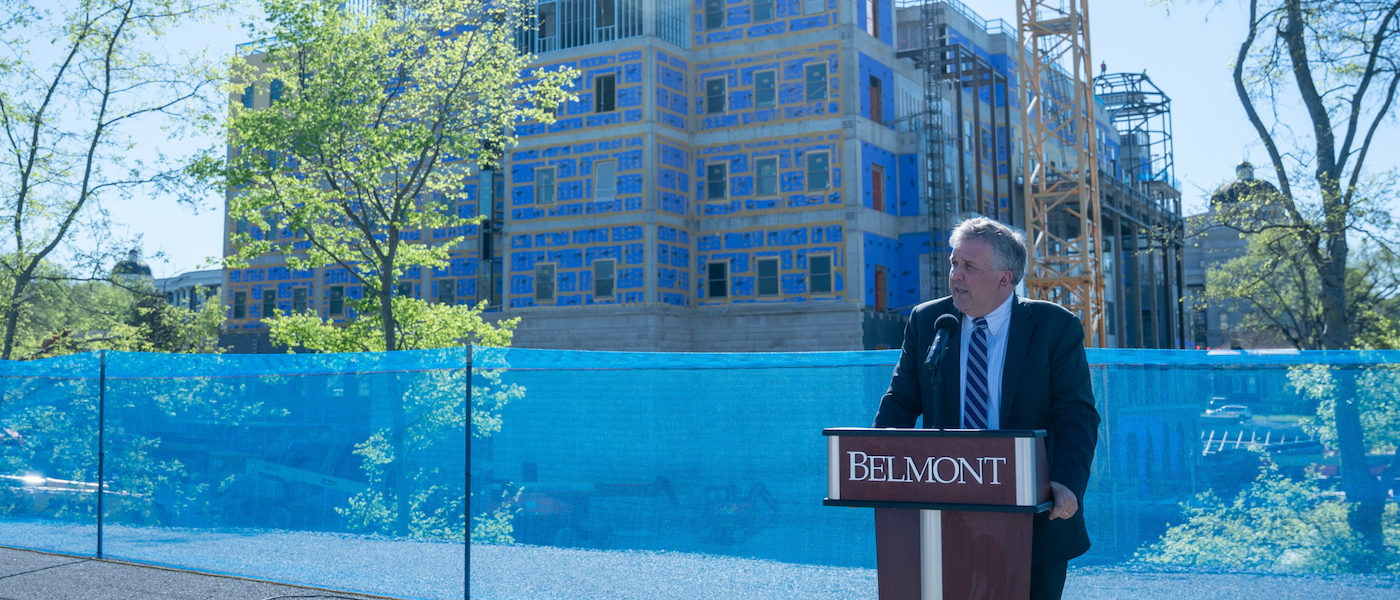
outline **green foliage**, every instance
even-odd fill
[[[1205,301],[1214,305],[1240,307],[1238,330],[1277,338],[1298,349],[1319,349],[1325,347],[1326,317],[1322,300],[1322,282],[1314,263],[1309,260],[1308,240],[1294,228],[1267,228],[1248,236],[1246,253],[1207,269]],[[1365,243],[1352,251],[1346,271],[1346,319],[1357,348],[1395,348],[1400,339],[1400,303],[1395,296],[1400,290],[1400,258],[1383,246]],[[1240,219],[1252,202],[1242,199],[1241,206],[1222,213],[1223,220]]]
[[[476,369],[473,371],[472,394],[473,401],[472,412],[472,437],[485,439],[501,431],[502,425],[501,412],[508,403],[525,398],[525,388],[515,383],[503,384],[500,370]]]
[[[347,518],[347,525],[352,530],[373,531],[377,532],[388,531],[389,525],[395,522],[394,505],[385,501],[386,475],[387,468],[394,462],[392,447],[386,431],[379,431],[355,447],[355,454],[362,458],[362,470],[365,474],[369,489],[350,498],[346,508],[336,510]]]
[[[28,289],[41,284],[45,263],[66,256],[85,263],[84,270],[99,267],[106,257],[92,256],[94,249],[118,246],[110,237],[110,222],[104,204],[160,193],[169,194],[191,203],[199,201],[187,172],[165,156],[145,161],[133,158],[136,144],[151,144],[153,131],[163,124],[165,137],[178,137],[184,124],[200,120],[190,113],[206,112],[217,81],[203,59],[179,54],[151,42],[192,19],[218,16],[226,3],[216,0],[57,0],[40,3],[11,0],[0,15],[0,139],[6,139],[4,157],[0,162],[0,245],[4,245],[0,271],[9,281],[0,290],[1,359],[13,358],[18,329],[26,327],[20,315],[29,307],[41,306],[44,294]]]
[[[76,278],[64,269],[43,261],[19,302],[12,305],[19,316],[14,332],[13,357],[23,359],[42,358],[103,349],[152,352],[215,353],[221,351],[217,345],[218,329],[223,319],[222,308],[217,302],[208,302],[199,311],[168,305],[147,282],[113,281],[89,281]],[[0,269],[0,289],[12,289],[14,282],[10,272]],[[0,313],[6,304],[0,300]]]
[[[1355,369],[1356,393],[1352,401],[1356,402],[1368,451],[1374,453],[1389,453],[1400,443],[1400,371],[1387,365]],[[1309,367],[1293,367],[1288,374],[1289,384],[1298,392],[1317,404],[1316,416],[1304,424],[1304,429],[1329,448],[1339,447],[1335,416],[1338,397],[1335,379],[1341,367],[1317,365]]]
[[[467,429],[464,420],[464,372],[430,372],[412,377],[403,391],[403,422],[401,438],[396,440],[392,429],[380,429],[355,447],[368,488],[351,497],[346,507],[338,509],[353,530],[384,534],[401,533],[418,538],[460,540],[464,534],[462,519],[465,510],[461,471],[443,468],[441,457],[459,454],[465,441],[460,434]],[[516,384],[502,385],[497,372],[472,372],[472,436],[485,438],[501,429],[500,408],[524,396],[524,389]],[[478,529],[486,526],[491,541],[508,543],[514,498],[502,498],[501,504],[474,518]]]
[[[1294,481],[1279,474],[1276,467],[1266,461],[1255,481],[1232,499],[1223,499],[1208,491],[1182,505],[1184,522],[1170,528],[1161,539],[1138,552],[1135,560],[1146,565],[1180,567],[1196,570],[1259,571],[1290,573],[1346,573],[1355,571],[1352,561],[1362,546],[1362,539],[1348,524],[1348,505],[1337,496],[1324,492],[1315,480]],[[1400,534],[1396,518],[1400,513],[1392,503],[1386,510],[1386,536],[1391,540],[1387,569],[1400,573],[1400,557],[1395,554],[1395,541]]]
[[[219,328],[224,318],[223,306],[214,297],[197,310],[168,304],[157,295],[147,293],[141,295],[134,305],[131,322],[133,330],[126,349],[151,352],[192,353],[219,353],[224,350],[217,345]]]
[[[1355,260],[1354,253],[1395,263],[1388,244],[1397,237],[1390,206],[1397,194],[1393,176],[1366,163],[1375,139],[1394,139],[1395,95],[1400,78],[1393,61],[1400,51],[1400,5],[1390,0],[1276,0],[1250,3],[1231,77],[1238,99],[1265,152],[1278,194],[1272,202],[1279,218],[1260,222],[1227,223],[1249,233],[1270,235],[1272,229],[1284,230],[1277,259],[1297,276],[1296,282],[1275,281],[1275,285],[1295,287],[1297,293],[1279,299],[1275,306],[1294,301],[1316,305],[1314,324],[1283,323],[1279,329],[1294,332],[1300,348],[1351,349],[1361,344],[1388,343],[1391,324],[1371,325],[1353,322],[1356,317],[1372,318],[1376,303],[1357,292],[1380,280]],[[1366,463],[1366,447],[1353,379],[1339,376],[1334,415],[1343,488],[1348,499],[1349,523],[1366,540],[1352,561],[1362,570],[1378,569],[1384,550],[1384,496]],[[1379,248],[1352,252],[1358,239],[1371,239]],[[1387,299],[1386,293],[1370,293],[1370,299]],[[1359,327],[1375,329],[1375,335],[1355,330]]]
[[[207,161],[192,170],[221,180],[230,188],[229,217],[248,226],[231,236],[237,252],[227,263],[237,266],[270,253],[279,253],[293,270],[338,265],[346,269],[369,300],[357,306],[361,314],[379,313],[382,350],[430,347],[435,341],[398,342],[399,334],[412,331],[395,323],[401,312],[416,310],[393,298],[394,284],[410,267],[441,267],[465,238],[466,226],[477,221],[458,214],[458,203],[468,198],[462,181],[489,167],[515,143],[514,125],[527,120],[551,121],[553,108],[574,97],[563,90],[576,73],[566,70],[533,72],[528,80],[521,78],[532,57],[516,52],[514,36],[534,13],[519,0],[421,0],[382,4],[370,14],[341,10],[336,4],[314,0],[262,0],[266,23],[253,25],[254,36],[268,40],[260,54],[235,61],[229,92],[235,100],[228,126],[235,154],[221,171]],[[309,331],[311,323],[302,320],[282,328],[323,347],[357,347],[355,341]],[[248,84],[265,91],[275,82],[281,86],[281,99],[267,107],[246,108],[238,100]]]
[[[419,538],[461,540],[464,493],[459,472],[444,472],[435,457],[457,454],[464,442],[457,434],[465,430],[464,372],[431,372],[408,379],[395,412],[402,416],[402,437],[396,440],[393,429],[381,429],[355,447],[368,488],[352,496],[345,507],[337,509],[352,530],[384,534],[399,533]],[[427,349],[471,345],[507,346],[518,317],[493,324],[481,318],[482,308],[428,303],[414,298],[393,297],[400,349]],[[350,321],[339,325],[309,314],[281,315],[268,319],[273,342],[320,352],[383,351],[382,321],[377,312],[356,313]],[[477,369],[471,373],[471,432],[474,437],[484,438],[502,430],[501,412],[507,404],[524,396],[523,386],[502,383],[499,372]],[[511,507],[504,503],[477,519],[477,528],[487,527],[485,540],[509,543]],[[361,300],[352,304],[359,307],[370,301]]]
[[[509,544],[514,542],[513,517],[519,513],[520,508],[518,503],[522,490],[509,485],[501,494],[498,506],[473,518],[474,523],[471,534],[471,541],[476,543],[499,544]]]
[[[66,305],[74,305],[74,295],[86,295],[87,289],[67,284],[68,274],[62,269],[47,261],[41,261],[36,267],[33,283],[25,288],[21,296],[0,296],[0,309],[15,312],[18,318],[13,336],[17,350],[13,353],[16,358],[40,357],[40,351],[50,339],[67,331],[88,329],[82,325],[91,312],[86,310],[76,311],[62,309]],[[14,270],[3,268],[0,272],[0,289],[12,289],[14,285]],[[7,256],[0,261],[9,261]]]
[[[201,478],[206,474],[179,459],[166,447],[169,442],[147,432],[139,433],[111,422],[112,417],[155,406],[162,412],[185,422],[226,423],[267,416],[261,406],[229,407],[220,411],[209,410],[207,404],[234,384],[206,378],[193,378],[177,389],[163,382],[153,385],[136,379],[107,384],[115,390],[107,395],[108,426],[104,440],[106,486],[105,513],[109,523],[170,525],[173,515],[211,514],[221,497],[211,494],[212,486]],[[50,491],[43,486],[5,487],[0,497],[0,515],[30,519],[37,511],[46,516],[90,522],[96,515],[98,412],[97,380],[93,379],[50,380],[17,378],[0,392],[0,404],[6,406],[4,426],[24,437],[23,443],[11,445],[0,452],[0,475],[9,477],[32,476],[72,482],[64,485],[79,492]]]
[[[486,346],[508,346],[519,317],[493,323],[482,318],[485,302],[476,306],[436,304],[410,297],[394,296],[391,302],[397,350],[440,348],[474,344]],[[376,299],[349,302],[355,310],[354,317],[344,324],[337,324],[308,313],[284,315],[264,319],[274,343],[291,347],[300,347],[316,352],[344,352],[385,351],[384,317],[374,306]]]
[[[515,142],[514,125],[529,120],[551,122],[554,107],[574,97],[563,89],[578,75],[570,70],[524,72],[532,57],[516,52],[515,36],[534,10],[519,0],[417,0],[379,5],[366,15],[317,0],[262,0],[266,22],[251,26],[255,37],[268,40],[256,55],[234,61],[229,91],[234,105],[228,124],[234,155],[222,169],[213,159],[192,165],[191,171],[224,183],[230,190],[229,217],[245,225],[231,239],[238,251],[227,263],[236,266],[275,252],[294,270],[339,265],[362,292],[347,323],[335,324],[304,313],[265,318],[274,343],[320,352],[376,351],[439,348],[467,344],[508,345],[516,319],[491,323],[482,318],[483,306],[438,305],[395,294],[395,283],[411,268],[442,268],[465,239],[466,226],[479,221],[459,214],[458,204],[468,199],[462,183],[491,167]],[[378,431],[356,447],[369,486],[341,510],[356,530],[453,539],[464,534],[461,478],[419,466],[433,461],[418,460],[460,441],[453,433],[466,430],[462,374],[432,374],[411,380],[394,410],[394,427]],[[500,409],[524,391],[487,377],[472,387],[472,435],[487,435],[500,429]],[[267,91],[276,82],[282,97],[269,106],[246,107],[239,100],[248,84]]]

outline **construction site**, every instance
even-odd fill
[[[458,214],[485,216],[445,268],[412,270],[399,289],[430,301],[469,304],[487,301],[492,318],[523,317],[512,343],[522,347],[609,350],[718,351],[856,350],[898,347],[910,308],[947,294],[948,231],[963,218],[986,215],[1025,231],[1032,258],[1021,294],[1059,302],[1082,316],[1091,347],[1182,348],[1184,340],[1181,198],[1173,167],[1170,98],[1145,73],[1109,73],[1093,63],[1088,0],[1015,1],[1017,23],[986,19],[961,1],[772,2],[768,0],[542,0],[537,6],[538,28],[521,33],[516,46],[535,55],[535,66],[577,68],[576,100],[560,107],[553,123],[522,123],[515,129],[519,143],[496,167],[469,181]],[[261,317],[277,310],[309,310],[334,321],[349,318],[344,299],[360,295],[339,269],[292,271],[271,255],[251,268],[224,271],[225,342],[244,352],[271,351]],[[266,106],[271,89],[249,88],[244,105]]]
[[[1024,229],[1031,255],[1024,294],[1058,302],[1082,316],[1090,346],[1178,348],[1184,336],[1182,298],[1183,223],[1179,188],[1174,176],[1170,100],[1145,74],[1108,73],[1103,65],[1095,77],[1091,55],[1087,0],[1055,1],[1016,0],[1018,22],[1014,31],[1005,21],[986,21],[959,2],[907,2],[899,5],[900,57],[912,60],[922,71],[928,121],[921,124],[927,161],[925,194],[930,234],[945,237],[955,222],[972,215],[987,216]],[[946,288],[946,254],[931,262],[932,293]],[[985,161],[987,137],[969,133],[995,131],[996,160]],[[1020,132],[1013,140],[1002,132]]]

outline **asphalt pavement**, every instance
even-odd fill
[[[320,599],[372,600],[379,597],[353,594],[335,591],[283,585],[258,581],[88,558],[59,555],[0,547],[0,600],[261,600]]]

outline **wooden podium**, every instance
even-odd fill
[[[980,599],[1019,600],[1028,598],[1033,515],[1052,506],[1043,430],[960,430],[833,428],[824,430],[828,443],[828,506],[875,507],[879,600],[949,600]]]

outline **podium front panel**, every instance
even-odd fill
[[[1049,496],[1048,477],[1036,455],[1043,455],[1044,437],[1037,432],[900,430],[848,430],[828,429],[828,504],[856,506],[955,509],[974,507],[990,510],[1034,512]]]
[[[879,596],[880,600],[1016,599],[1028,597],[1031,554],[1030,546],[1026,541],[1030,536],[1032,514],[1024,513],[891,509],[875,509]]]

